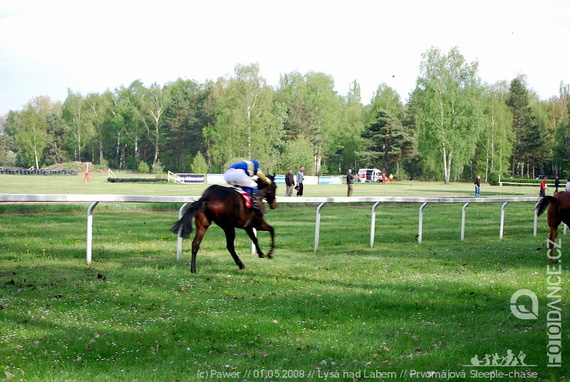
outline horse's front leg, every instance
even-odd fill
[[[256,236],[252,227],[246,227],[245,230],[252,241],[256,249],[256,253],[258,254],[259,258],[263,258],[266,257],[264,253],[262,252],[260,247],[259,246],[259,242],[257,237]]]
[[[274,230],[272,226],[267,224],[267,231],[269,231],[271,240],[271,243],[270,250],[267,255],[269,258],[273,258],[273,252],[275,247],[275,243]]]
[[[257,226],[255,228],[259,231],[266,231],[270,233],[271,243],[270,249],[267,255],[268,258],[272,258],[275,245],[274,228],[263,220],[262,220],[260,224],[256,225]],[[261,252],[257,244],[257,239],[256,237],[254,241],[253,237],[252,240],[256,245],[257,251],[258,249],[258,254]],[[253,235],[253,230],[250,236]],[[259,257],[265,257],[263,256],[259,255],[261,256]]]
[[[226,227],[222,229],[225,231],[226,239],[226,246],[232,257],[237,265],[238,265],[239,269],[245,269],[245,266],[241,261],[235,250],[235,243],[234,245],[235,237],[235,228],[233,227]]]

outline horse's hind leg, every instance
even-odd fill
[[[191,269],[191,273],[196,273],[196,262],[197,254],[199,250],[201,242],[208,228],[211,223],[206,217],[203,213],[197,214],[195,219],[196,227],[196,234],[192,242],[192,248]]]
[[[235,243],[234,245],[235,237],[235,228],[233,227],[226,227],[222,229],[225,231],[226,239],[226,246],[232,257],[237,265],[238,265],[239,269],[245,269],[245,266],[241,261],[235,250]]]
[[[562,222],[558,214],[557,205],[551,203],[548,209],[547,216],[547,220],[550,230],[550,234],[548,244],[549,242],[549,249],[548,254],[550,263],[554,263],[556,262],[553,257],[553,251],[555,244],[555,240],[557,236],[557,230],[561,222]]]
[[[548,254],[550,263],[555,263],[558,261],[554,260],[553,254],[553,250],[555,245],[555,240],[557,236],[557,232],[558,226],[552,226],[551,224],[550,229],[550,234],[548,244],[549,242],[549,249]]]

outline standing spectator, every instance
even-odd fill
[[[555,193],[554,191],[555,195],[559,190],[560,184],[560,180],[558,175],[557,175],[554,183],[555,187]]]
[[[347,197],[351,197],[353,192],[353,189],[354,177],[352,174],[352,169],[348,169],[347,176],[346,174],[347,188]]]
[[[474,181],[475,189],[475,197],[479,197],[480,195],[481,182],[480,180],[481,178],[479,174],[475,179]]]
[[[566,188],[565,187],[566,192],[570,192],[570,176],[567,181]]]
[[[540,191],[539,195],[542,197],[546,196],[547,184],[547,177],[544,177],[540,184]]]
[[[294,187],[295,183],[294,177],[292,173],[292,169],[288,169],[288,171],[285,177],[286,189],[286,197],[291,197],[292,195],[292,191]]]
[[[303,191],[304,171],[304,166],[300,166],[300,167],[296,174],[296,180],[297,188],[296,186],[297,192],[296,196],[301,196],[303,195]]]
[[[392,183],[394,182],[394,177],[392,173],[389,175],[389,182]]]

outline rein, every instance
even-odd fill
[[[253,217],[254,213],[253,211],[250,211],[248,220],[247,220],[245,224],[242,228],[247,228],[251,222]]]

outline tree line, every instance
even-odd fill
[[[157,84],[146,86],[138,80],[114,90],[84,95],[69,89],[65,101],[54,101],[44,96],[35,97],[20,110],[8,112],[0,136],[0,166],[40,167],[70,161],[88,161],[115,169],[167,169],[175,172],[220,173],[233,161],[245,158],[259,159],[265,172],[285,173],[287,169],[305,165],[307,172],[315,175],[344,173],[348,168],[375,167],[401,178],[454,180],[468,179],[480,174],[485,180],[492,173],[521,177],[532,177],[537,174],[569,174],[570,168],[570,86],[560,83],[560,95],[543,101],[528,87],[524,76],[491,84],[484,83],[478,76],[478,63],[466,61],[456,47],[445,53],[434,47],[423,54],[416,86],[404,103],[393,88],[381,83],[368,105],[362,103],[359,83],[353,81],[345,97],[334,90],[334,78],[321,72],[282,74],[277,87],[270,87],[260,75],[259,64],[236,65],[234,75],[203,83],[181,78],[161,86]]]

